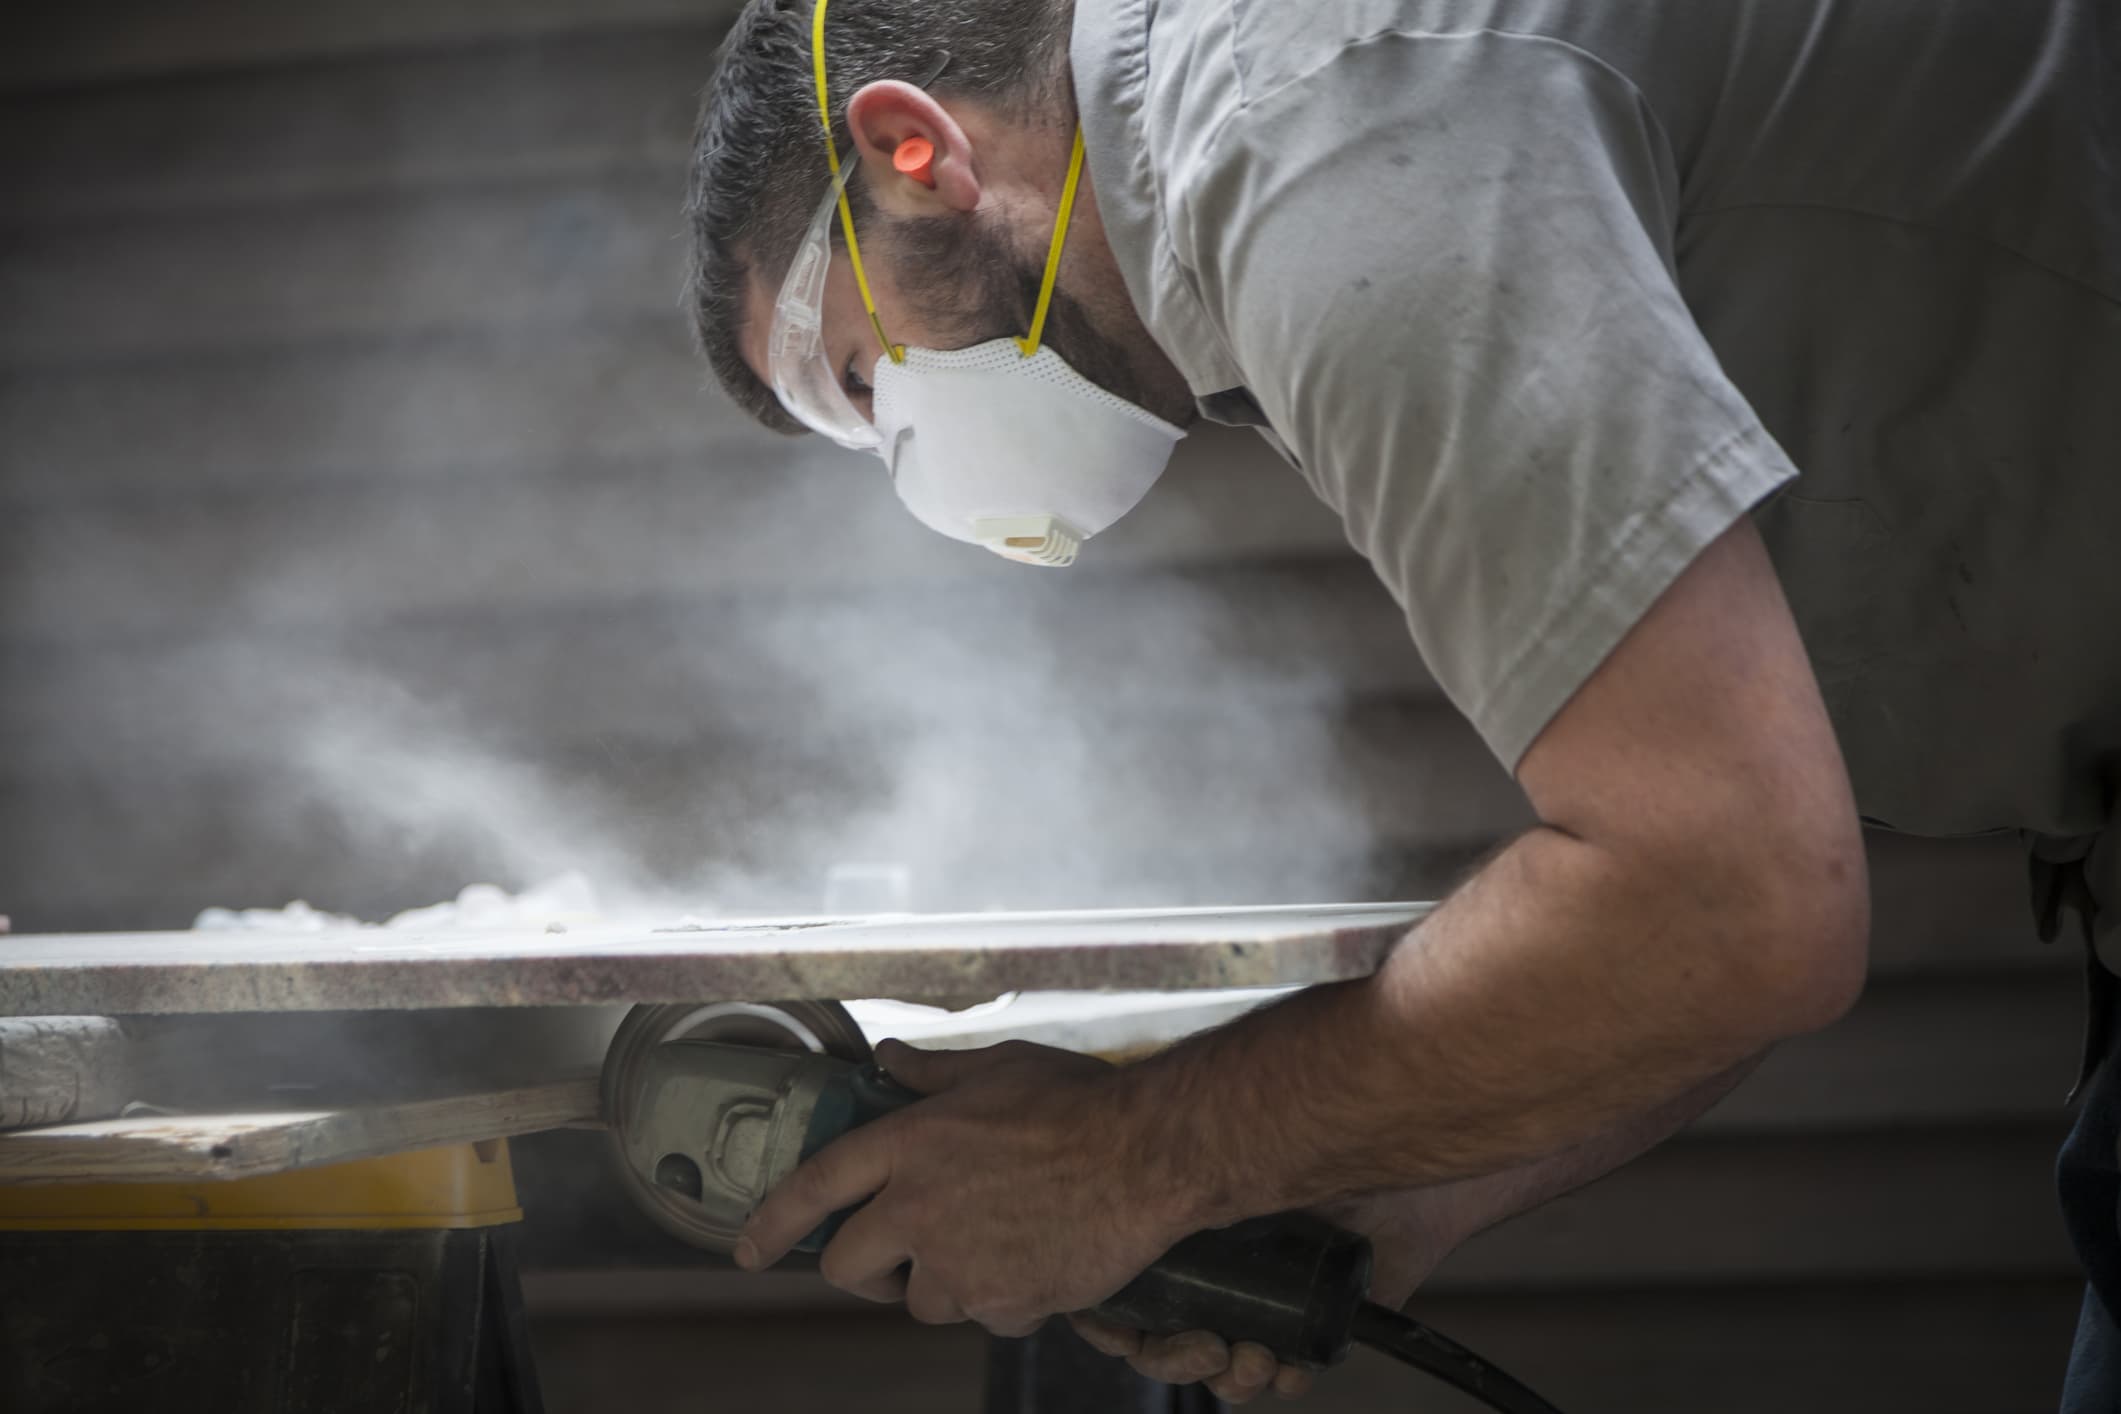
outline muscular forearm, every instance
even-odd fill
[[[1664,1110],[1787,1035],[1823,1022],[1775,987],[1772,951],[1780,920],[1749,909],[1730,880],[1669,878],[1559,830],[1542,827],[1514,842],[1399,947],[1375,978],[1314,989],[1137,1067],[1127,1081],[1144,1134],[1189,1210],[1173,1217],[1208,1224],[1365,1193],[1490,1175],[1597,1142],[1639,1115]],[[1539,1184],[1565,1182],[1569,1162],[1557,1159]],[[1589,1167],[1601,1156],[1586,1148],[1578,1161]]]

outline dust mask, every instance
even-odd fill
[[[874,416],[898,497],[923,523],[946,535],[1028,562],[1063,566],[1074,559],[1082,541],[1110,527],[1143,498],[1164,469],[1181,430],[1087,381],[1049,348],[1025,356],[1011,338],[951,352],[909,349],[903,363],[879,360],[875,373]]]

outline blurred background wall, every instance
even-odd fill
[[[758,432],[707,388],[679,306],[687,129],[730,5],[719,0],[45,1],[0,16],[0,906],[19,931],[184,926],[202,906],[309,902],[373,919],[485,879],[513,888],[579,868],[612,903],[815,910],[836,864],[900,867],[913,907],[967,908],[1431,896],[1525,816],[1521,799],[1422,672],[1392,604],[1295,476],[1242,434],[1194,436],[1152,499],[1065,574],[1028,571],[932,536],[899,510],[874,462]],[[1442,1272],[1417,1307],[1580,1409],[2031,1411],[2051,1407],[2077,1293],[2046,1178],[2077,1038],[2074,959],[2031,942],[2014,845],[1877,841],[1878,932],[1873,987],[1849,1023],[1786,1050],[1715,1115],[1623,1176],[1475,1242]],[[532,1295],[556,1409],[602,1408],[623,1376],[634,1408],[691,1408],[717,1390],[739,1407],[974,1408],[980,1341],[839,1303],[808,1278],[747,1286],[597,1225],[534,1209]],[[1366,1364],[1326,1382],[1317,1409],[1401,1408],[1397,1376]]]

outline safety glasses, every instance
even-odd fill
[[[858,164],[851,160],[841,165],[795,254],[776,299],[768,346],[769,371],[774,390],[783,407],[803,425],[851,450],[877,450],[882,443],[878,431],[850,400],[841,371],[824,345],[824,296],[833,253],[831,226],[843,203],[847,181]]]

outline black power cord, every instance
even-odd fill
[[[1429,1327],[1387,1307],[1366,1300],[1356,1311],[1350,1332],[1353,1340],[1420,1370],[1469,1395],[1501,1414],[1560,1414],[1556,1407],[1506,1372]]]
[[[1559,1414],[1555,1407],[1488,1361],[1428,1327],[1368,1299],[1374,1260],[1370,1240],[1312,1212],[1287,1212],[1198,1233],[1182,1241],[1093,1313],[1114,1324],[1161,1335],[1204,1329],[1231,1341],[1262,1344],[1283,1363],[1316,1370],[1337,1364],[1354,1344],[1366,1345],[1469,1394],[1499,1414]]]

